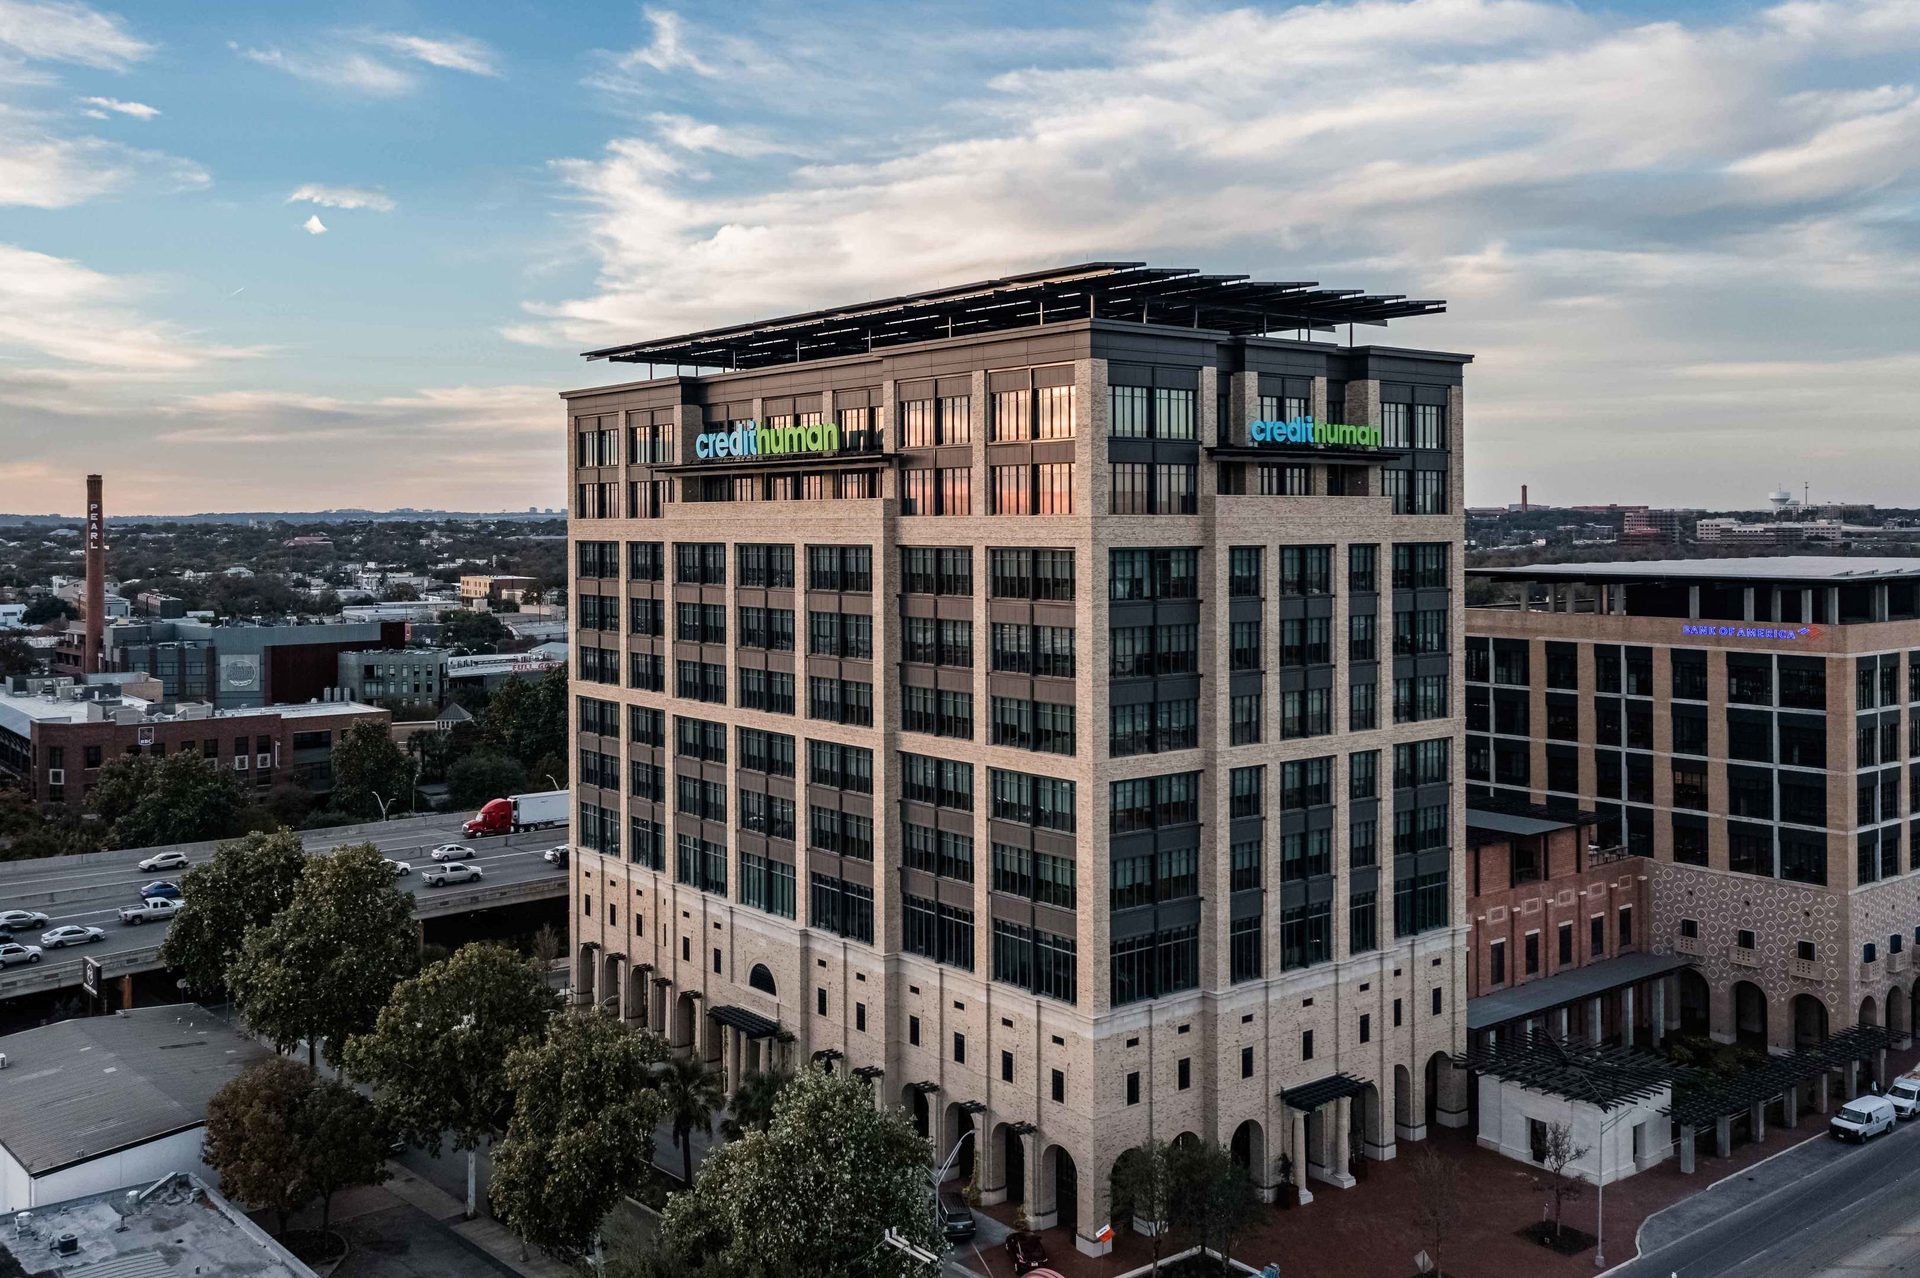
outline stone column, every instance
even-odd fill
[[[1350,1151],[1351,1097],[1341,1097],[1335,1102],[1332,1122],[1330,1171],[1332,1181],[1344,1188],[1351,1188],[1356,1182],[1350,1171]]]
[[[1666,978],[1662,977],[1653,981],[1650,986],[1649,1046],[1658,1048],[1666,1037]]]
[[[1844,1099],[1849,1100],[1861,1094],[1858,1084],[1859,1078],[1859,1062],[1851,1060],[1844,1065]]]
[[[1800,1085],[1796,1084],[1785,1093],[1783,1100],[1783,1124],[1788,1130],[1797,1127],[1800,1093]]]
[[[1588,1002],[1587,1013],[1587,1037],[1590,1042],[1597,1044],[1601,1041],[1603,1021],[1602,1006],[1601,999],[1597,996]]]
[[[1558,1036],[1563,1042],[1570,1037],[1570,1006],[1563,1005],[1557,1010]]]
[[[730,1091],[738,1089],[743,1078],[742,1069],[742,1032],[736,1027],[727,1027],[727,1085]]]
[[[1691,1125],[1682,1125],[1680,1129],[1678,1148],[1681,1173],[1690,1175],[1695,1173],[1696,1153],[1696,1131]]]
[[[1634,1028],[1635,1009],[1634,986],[1628,985],[1622,992],[1622,1029],[1623,1045],[1630,1048],[1634,1045]]]
[[[1715,1143],[1717,1156],[1724,1158],[1730,1156],[1731,1150],[1731,1117],[1723,1116],[1715,1119]]]
[[[1827,1069],[1821,1073],[1816,1081],[1811,1104],[1815,1114],[1826,1115],[1830,1104],[1830,1094],[1831,1071]]]
[[[1884,1091],[1887,1085],[1887,1071],[1886,1067],[1887,1049],[1883,1047],[1875,1050],[1872,1068],[1874,1080],[1879,1090]]]
[[[1289,1144],[1293,1167],[1293,1179],[1298,1191],[1299,1201],[1303,1205],[1311,1202],[1313,1196],[1307,1188],[1309,1160],[1307,1133],[1307,1114],[1298,1110],[1289,1110]]]
[[[1766,1101],[1760,1101],[1753,1104],[1750,1108],[1750,1118],[1751,1138],[1756,1144],[1765,1141],[1766,1129]]]
[[[1435,1111],[1436,1121],[1440,1126],[1458,1128],[1467,1126],[1469,1122],[1468,1071],[1447,1061],[1438,1067],[1436,1084],[1438,1089]]]

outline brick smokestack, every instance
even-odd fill
[[[82,668],[85,675],[102,671],[104,642],[106,547],[102,483],[101,475],[92,474],[87,477],[87,499],[85,541],[84,650]]]
[[[1521,489],[1520,504],[1520,509],[1523,514],[1529,511],[1529,505],[1528,486],[1523,484]]]

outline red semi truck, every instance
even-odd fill
[[[466,838],[486,837],[566,824],[569,817],[569,791],[557,790],[491,799],[483,805],[474,818],[464,824],[463,831]]]

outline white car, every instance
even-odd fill
[[[54,949],[74,945],[88,944],[104,940],[106,933],[99,927],[76,925],[64,925],[43,933],[40,939],[41,945],[47,949]]]
[[[570,852],[570,845],[563,844],[546,849],[542,854],[542,860],[549,864],[563,866],[567,864]]]
[[[470,846],[464,844],[448,843],[432,849],[431,854],[432,859],[437,862],[459,861],[470,858],[475,854]]]
[[[169,850],[137,862],[137,868],[142,871],[149,872],[187,867],[189,863],[186,854],[176,850]]]
[[[14,931],[47,926],[50,922],[49,916],[41,912],[22,910],[0,911],[0,930]]]
[[[42,953],[40,946],[5,943],[0,945],[0,968],[18,964],[32,964],[40,961]]]
[[[412,867],[410,863],[389,858],[384,861],[395,877],[403,877],[412,873]]]
[[[1909,1120],[1920,1114],[1920,1076],[1909,1074],[1894,1079],[1884,1096],[1892,1103],[1898,1119]]]
[[[446,864],[422,872],[422,883],[427,886],[434,887],[450,884],[477,881],[484,877],[480,867],[463,864]]]

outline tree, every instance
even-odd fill
[[[520,792],[528,786],[527,774],[521,764],[503,754],[487,752],[469,755],[455,763],[448,769],[447,776],[449,801],[456,808],[476,809],[490,799]]]
[[[463,610],[442,611],[438,618],[443,628],[442,640],[446,645],[465,653],[491,653],[497,650],[497,645],[511,637],[511,631],[491,612]]]
[[[1229,1250],[1232,1236],[1249,1224],[1256,1209],[1257,1198],[1251,1180],[1227,1150],[1212,1142],[1195,1142],[1173,1146],[1170,1153],[1172,1189],[1170,1214],[1174,1223],[1191,1231],[1200,1246],[1225,1258]]]
[[[660,1227],[663,1272],[715,1272],[765,1278],[877,1278],[901,1274],[906,1263],[896,1251],[875,1244],[890,1229],[936,1254],[944,1250],[928,1209],[926,1143],[902,1113],[875,1108],[871,1087],[863,1080],[809,1068],[798,1073],[781,1092],[771,1124],[709,1153],[691,1190],[670,1197]]]
[[[294,1061],[276,1057],[253,1065],[226,1083],[208,1102],[204,1159],[218,1174],[222,1193],[252,1207],[275,1212],[282,1235],[287,1231],[289,1216],[313,1197],[314,1189],[302,1153],[298,1124],[300,1104],[312,1082],[312,1071]]]
[[[665,1110],[655,1084],[669,1049],[657,1035],[631,1028],[598,1010],[556,1017],[545,1040],[517,1048],[509,1055],[506,1076],[517,1101],[504,1138],[494,1147],[491,1199],[500,1215],[524,1240],[570,1261],[586,1252],[610,1208],[651,1166],[653,1133]]]
[[[1458,1164],[1427,1147],[1415,1158],[1414,1177],[1414,1222],[1419,1235],[1429,1247],[1434,1271],[1444,1277],[1443,1246],[1457,1225],[1463,1206]]]
[[[40,660],[34,649],[19,637],[0,637],[0,677],[34,672]]]
[[[390,812],[403,798],[411,808],[413,765],[390,736],[383,722],[363,721],[355,724],[343,734],[333,751],[334,788],[329,806],[370,819],[383,816],[382,800]]]
[[[693,1054],[671,1058],[662,1070],[658,1085],[668,1118],[672,1123],[674,1143],[683,1153],[683,1185],[693,1182],[690,1138],[693,1130],[710,1133],[713,1114],[726,1102],[720,1072]]]
[[[542,764],[541,771],[552,770],[545,760],[557,755],[564,759],[568,752],[566,737],[568,704],[566,668],[558,666],[536,680],[510,679],[495,692],[479,718],[485,742],[524,765],[537,779],[536,763]]]
[[[722,1122],[722,1132],[729,1140],[737,1140],[749,1131],[766,1129],[770,1124],[782,1092],[791,1080],[791,1075],[776,1071],[754,1071],[745,1075],[728,1104],[728,1115]]]
[[[1571,1123],[1555,1122],[1546,1126],[1540,1163],[1545,1173],[1544,1186],[1551,1199],[1554,1236],[1558,1238],[1561,1234],[1563,1206],[1566,1201],[1578,1196],[1582,1184],[1577,1176],[1570,1174],[1570,1169],[1590,1152],[1590,1147],[1576,1144]]]
[[[438,1156],[445,1131],[453,1134],[453,1148],[466,1152],[468,1161],[468,1216],[476,1214],[476,1149],[506,1131],[515,1100],[508,1084],[507,1061],[513,1050],[540,1040],[556,1004],[541,968],[503,945],[469,944],[397,985],[370,1033],[349,1040],[345,1056],[347,1072],[372,1086],[398,1135]]]
[[[187,989],[200,997],[210,996],[226,988],[229,974],[249,933],[267,925],[291,900],[307,859],[299,836],[285,829],[250,835],[218,845],[208,863],[188,869],[182,881],[183,894],[190,903],[170,924],[161,945],[160,959],[187,982]]]
[[[107,842],[116,848],[140,847],[232,837],[243,832],[243,813],[249,801],[234,771],[209,765],[197,755],[176,754],[162,757],[148,755],[124,756],[105,763],[86,798],[87,808],[107,827]]]
[[[283,1050],[305,1041],[311,1065],[319,1048],[337,1066],[349,1036],[370,1030],[397,983],[415,971],[418,943],[411,896],[399,890],[380,852],[369,843],[341,847],[329,856],[309,858],[287,906],[267,925],[249,933],[228,982],[248,1024]]]
[[[1165,1141],[1150,1140],[1124,1154],[1115,1166],[1113,1194],[1115,1199],[1128,1204],[1135,1220],[1147,1227],[1151,1241],[1153,1272],[1158,1272],[1159,1259],[1172,1221],[1174,1186],[1172,1147]]]
[[[22,614],[22,624],[31,627],[36,627],[59,621],[77,619],[78,613],[72,605],[55,596],[48,595],[36,598],[28,603]]]
[[[311,1084],[301,1102],[295,1127],[307,1180],[322,1202],[321,1230],[330,1224],[331,1199],[338,1189],[359,1185],[377,1184],[386,1179],[385,1162],[390,1138],[372,1102],[351,1087],[335,1079],[311,1078]]]

